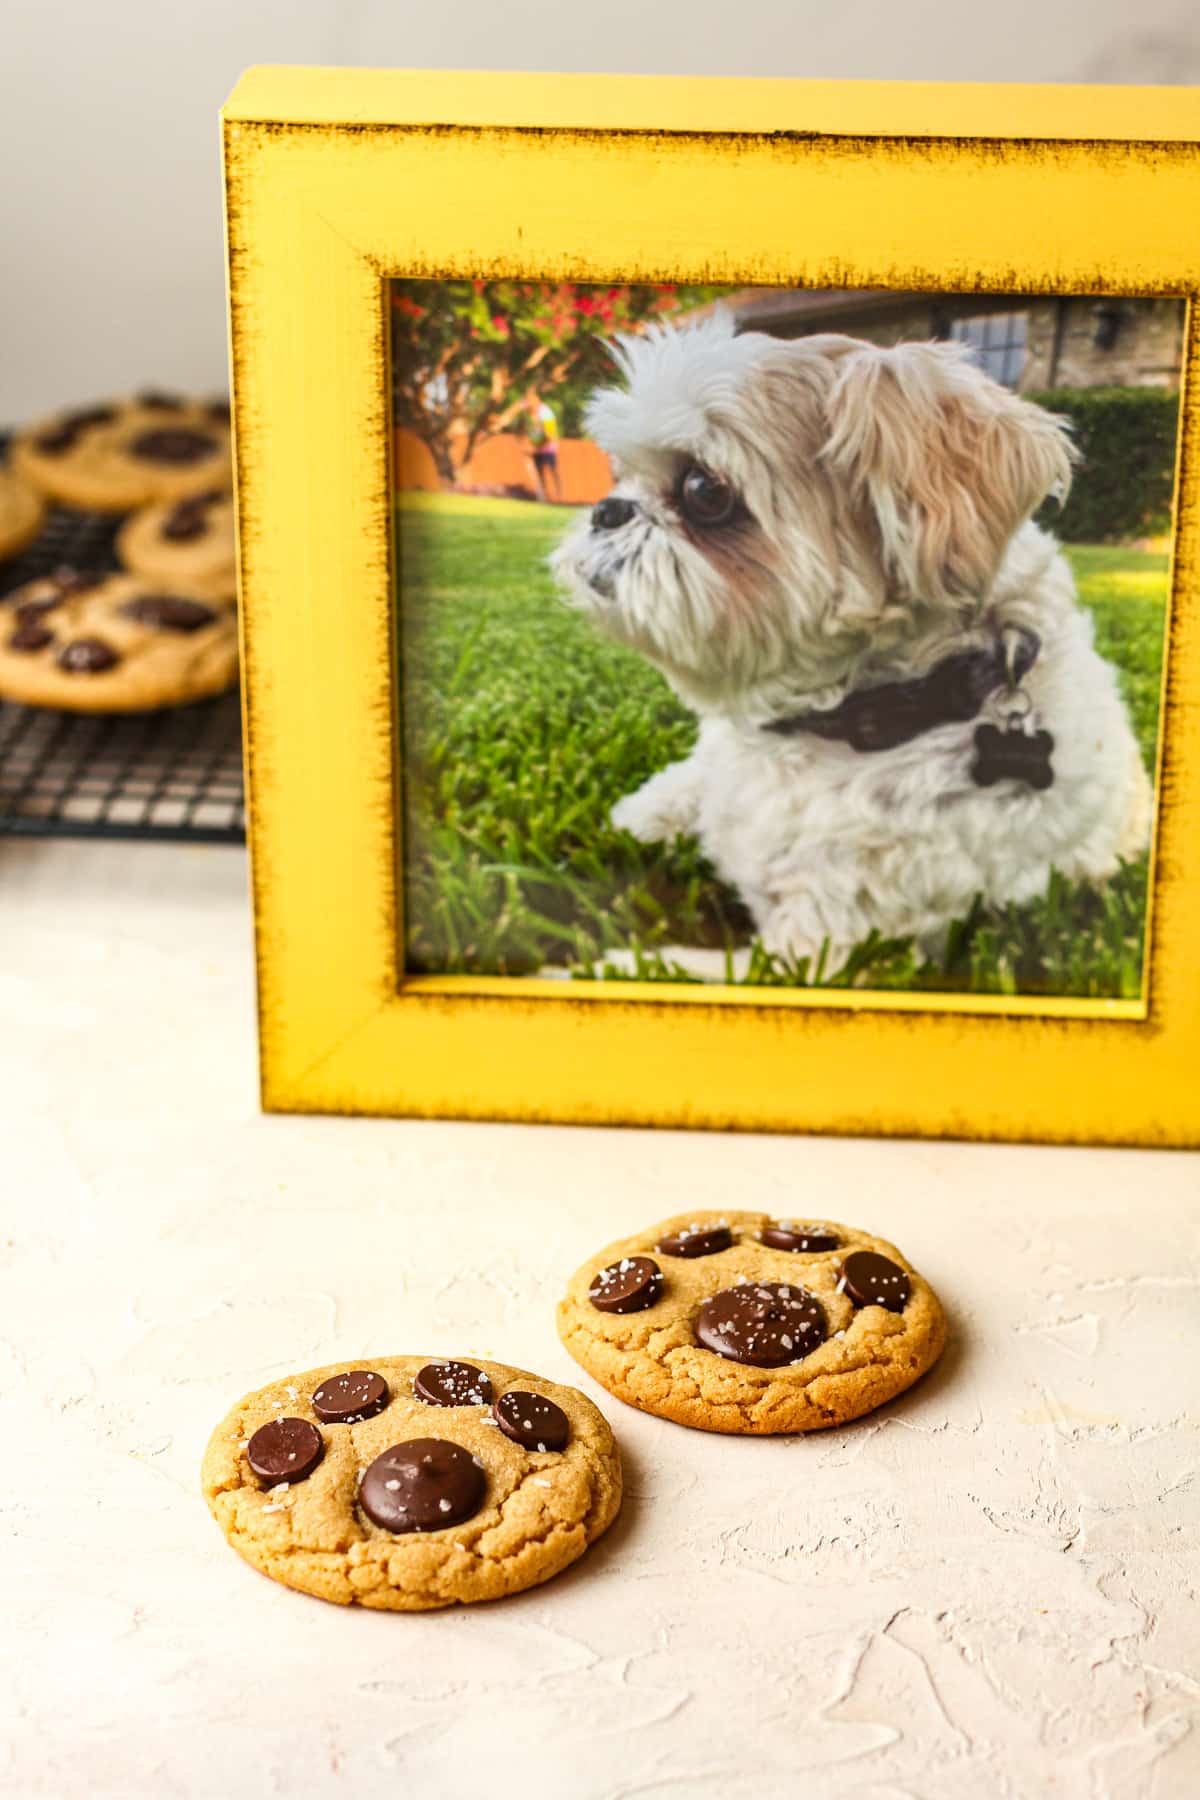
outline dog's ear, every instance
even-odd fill
[[[988,591],[1012,534],[1049,495],[1065,499],[1076,454],[1061,421],[984,376],[961,345],[916,342],[889,348],[862,346],[837,357],[828,402],[828,436],[822,458],[872,516],[888,578],[908,590],[906,596],[944,604],[977,599]]]

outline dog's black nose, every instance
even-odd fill
[[[593,529],[604,531],[613,530],[629,522],[633,517],[637,509],[635,503],[628,499],[610,495],[595,506],[591,513],[591,525]]]

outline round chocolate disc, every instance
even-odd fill
[[[359,1491],[359,1502],[367,1517],[383,1529],[396,1533],[436,1530],[458,1524],[474,1515],[482,1504],[487,1483],[480,1463],[460,1445],[436,1438],[418,1438],[392,1446],[375,1459],[366,1470]]]
[[[786,1251],[797,1252],[821,1252],[836,1249],[840,1241],[835,1233],[821,1225],[803,1225],[792,1222],[776,1221],[762,1230],[760,1240],[764,1245]]]
[[[147,410],[168,411],[180,411],[184,403],[179,396],[158,390],[145,390],[136,395],[136,404]]]
[[[495,1402],[493,1414],[504,1435],[528,1451],[562,1451],[569,1440],[570,1428],[567,1416],[554,1402],[528,1391],[510,1389]]]
[[[122,604],[120,611],[122,615],[152,629],[189,634],[214,621],[217,615],[214,609],[200,602],[177,596],[152,594],[138,597]]]
[[[53,593],[39,595],[20,602],[14,609],[16,619],[23,625],[39,619],[45,614],[54,610],[63,604],[63,594],[56,589]]]
[[[355,1370],[327,1378],[312,1395],[312,1406],[321,1420],[330,1423],[351,1423],[375,1416],[383,1410],[390,1398],[390,1390],[384,1378],[374,1372]]]
[[[702,1306],[695,1322],[695,1336],[702,1346],[730,1360],[762,1367],[773,1367],[798,1361],[818,1347],[826,1335],[826,1318],[820,1302],[801,1287],[779,1282],[746,1283],[716,1293]]]
[[[91,637],[77,639],[67,644],[57,658],[58,665],[64,672],[86,674],[103,672],[115,666],[120,660],[119,653],[102,639]]]
[[[209,509],[227,496],[223,489],[211,489],[199,494],[190,496],[176,503],[164,520],[160,529],[160,535],[167,540],[187,541],[200,535],[208,529],[207,514]]]
[[[56,587],[61,597],[90,590],[106,579],[105,572],[81,570],[65,564],[55,567],[48,578]]]
[[[308,1476],[323,1458],[324,1444],[320,1433],[311,1422],[297,1417],[280,1417],[271,1420],[254,1433],[247,1446],[247,1459],[254,1474],[269,1486],[300,1481]]]
[[[180,542],[193,540],[203,535],[208,529],[204,509],[192,509],[185,504],[178,505],[164,520],[160,529],[160,535],[164,540]]]
[[[686,1258],[700,1258],[726,1250],[732,1246],[733,1238],[730,1228],[726,1225],[706,1227],[694,1225],[659,1241],[656,1247],[659,1252],[669,1255]]]
[[[205,433],[184,428],[164,428],[141,433],[128,444],[128,453],[139,460],[184,467],[199,462],[215,454],[219,448],[218,441]]]
[[[491,1380],[484,1371],[466,1362],[450,1361],[435,1361],[424,1366],[415,1377],[413,1387],[414,1395],[426,1404],[437,1406],[484,1406],[491,1402],[493,1390]]]
[[[19,615],[26,609],[20,608],[18,612],[18,623],[8,640],[8,649],[29,654],[35,653],[49,646],[54,640],[55,632],[40,621],[36,614],[22,620]]]
[[[39,435],[33,440],[35,449],[42,454],[54,456],[62,454],[73,448],[78,438],[78,431],[66,424],[53,428]]]
[[[113,421],[117,417],[115,408],[105,405],[99,405],[75,410],[63,416],[63,425],[73,430],[77,430]]]
[[[869,1251],[854,1251],[844,1259],[839,1272],[838,1286],[857,1307],[878,1305],[894,1312],[902,1312],[911,1294],[910,1279],[906,1272],[890,1259],[878,1253]]]
[[[587,1297],[598,1310],[620,1314],[634,1313],[652,1306],[662,1296],[663,1278],[659,1266],[649,1256],[626,1257],[600,1271],[594,1276]]]

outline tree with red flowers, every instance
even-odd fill
[[[564,436],[577,432],[585,395],[612,374],[607,346],[616,334],[640,331],[652,320],[666,318],[717,297],[725,289],[469,281],[441,282],[396,280],[392,283],[394,423],[412,431],[429,447],[441,478],[452,482],[456,465],[451,443],[463,463],[485,438],[515,426],[531,389],[553,402]]]

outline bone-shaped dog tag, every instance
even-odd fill
[[[975,784],[984,788],[1004,779],[1018,780],[1038,790],[1049,789],[1054,779],[1051,757],[1055,741],[1048,731],[1038,730],[1028,733],[1014,725],[1004,729],[986,723],[979,726],[974,734],[975,754],[970,773]]]

